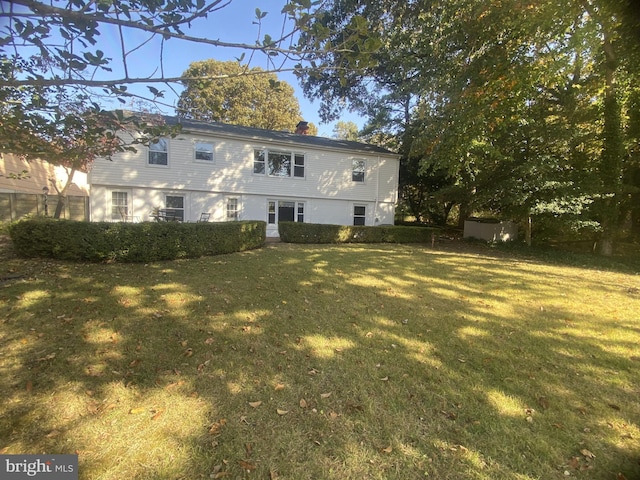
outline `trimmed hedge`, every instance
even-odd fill
[[[328,243],[429,243],[432,239],[432,235],[436,234],[440,229],[427,227],[393,226],[348,226],[304,223],[298,222],[279,222],[280,241],[292,243],[315,243],[319,244]]]
[[[222,223],[181,223],[177,222],[155,223],[150,222],[136,223],[82,222],[66,220],[55,220],[43,218],[35,218],[12,223],[9,227],[9,234],[18,255],[25,257],[35,257],[77,261],[102,262],[106,261],[127,262],[148,262],[198,257],[229,253],[262,247],[265,243],[266,235],[266,223],[258,221],[228,222]]]

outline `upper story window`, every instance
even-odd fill
[[[282,152],[268,151],[268,167],[267,171],[269,176],[290,177],[291,175],[291,154]]]
[[[196,142],[195,145],[195,153],[194,151],[196,161],[209,162],[214,162],[214,146],[212,143],[204,142]]]
[[[254,152],[254,159],[253,174],[265,175],[276,177],[286,177],[305,178],[305,158],[304,154],[289,152],[264,150],[256,149]]]
[[[302,154],[295,154],[294,157],[294,177],[303,178],[305,177],[305,156]]]
[[[168,166],[168,140],[165,138],[160,138],[157,142],[149,144],[149,150],[148,165],[157,165]]]
[[[366,162],[365,160],[354,159],[352,166],[352,182],[364,183],[365,180]]]

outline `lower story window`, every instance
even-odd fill
[[[360,205],[356,205],[354,206],[353,215],[353,225],[365,225],[366,213],[366,206]]]
[[[124,221],[129,214],[128,203],[128,196],[127,192],[119,192],[113,191],[111,197],[111,219],[115,221]]]
[[[238,198],[229,198],[227,200],[226,215],[227,221],[238,221]]]
[[[165,208],[168,213],[172,214],[176,219],[180,221],[184,221],[184,196],[179,196],[167,195],[165,198]]]

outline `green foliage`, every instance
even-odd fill
[[[631,103],[625,100],[638,82],[639,18],[627,15],[626,2],[593,1],[564,4],[548,0],[528,4],[516,0],[488,3],[455,0],[447,2],[384,0],[373,2],[346,1],[331,2],[325,17],[316,21],[333,30],[332,39],[352,32],[353,26],[365,22],[372,36],[381,40],[381,47],[372,58],[376,62],[344,81],[330,72],[307,75],[303,80],[306,93],[322,99],[321,112],[331,118],[346,104],[371,118],[372,124],[400,134],[404,167],[401,172],[403,199],[418,218],[446,214],[455,203],[462,211],[487,210],[522,219],[534,214],[560,214],[555,205],[580,204],[585,221],[600,223],[604,230],[619,230],[622,221],[620,189],[631,192],[633,185],[621,185],[621,179],[633,182],[634,175],[626,174],[636,142],[622,136],[625,118],[634,119]],[[323,59],[337,70],[346,64],[351,53],[331,52]],[[434,178],[435,190],[423,176],[442,176],[447,182]],[[637,215],[625,196],[626,215]],[[598,199],[613,193],[617,198],[599,203]],[[561,213],[569,222],[573,212]],[[441,204],[440,209],[430,206],[434,201]]]
[[[293,88],[287,83],[278,80],[275,74],[265,72],[260,68],[254,68],[232,61],[222,62],[211,59],[192,63],[183,74],[185,88],[180,97],[178,106],[179,113],[187,118],[205,121],[239,125],[275,130],[293,131],[296,125],[302,118],[298,101],[295,96]]]
[[[357,124],[351,121],[346,122],[344,121],[337,121],[333,129],[334,137],[335,138],[342,140],[357,141],[361,141]]]
[[[279,222],[279,229],[280,237],[283,242],[317,244],[338,243],[430,243],[433,235],[440,230],[434,228],[422,227],[394,226],[380,226],[376,227],[331,225],[296,222]]]
[[[166,93],[152,84],[167,85],[175,92],[183,77],[165,77],[165,43],[171,40],[170,47],[191,48],[195,44],[204,44],[214,48],[235,48],[241,51],[240,62],[246,52],[251,53],[250,62],[258,51],[266,56],[269,67],[276,71],[284,67],[275,65],[276,58],[283,55],[293,62],[304,58],[311,45],[291,41],[293,33],[306,29],[314,14],[315,2],[286,1],[281,13],[283,21],[279,36],[266,34],[260,30],[267,12],[256,8],[254,21],[258,37],[254,43],[229,43],[214,37],[216,29],[207,28],[209,18],[231,3],[212,0],[77,0],[68,3],[22,0],[14,2],[1,2],[0,9],[4,21],[0,25],[0,151],[43,158],[53,164],[86,168],[96,156],[107,157],[121,149],[112,124],[90,118],[88,114],[101,113],[103,108],[113,109],[112,103],[131,104],[136,110],[155,111]],[[287,101],[286,95],[294,95],[291,87],[276,80],[275,75],[242,67],[238,74],[266,78],[270,88],[265,88],[262,79],[249,79],[241,85],[249,92],[259,95],[258,100],[269,107],[268,113],[261,115],[264,128],[282,129],[280,118],[285,116],[292,127],[296,124],[299,116],[297,101]],[[152,75],[140,74],[136,63],[156,63],[151,67]],[[129,87],[146,83],[143,94]],[[207,86],[211,79],[205,75],[197,81]],[[187,31],[196,28],[204,23],[200,34]],[[106,51],[122,53],[112,58],[105,55]],[[246,109],[256,108],[255,104],[246,103]],[[156,58],[149,58],[149,52],[157,52]],[[239,86],[237,78],[227,82]]]
[[[109,261],[124,262],[148,262],[186,258],[193,258],[228,253],[261,247],[264,243],[266,234],[266,224],[262,222],[193,223],[161,223],[147,222],[139,223],[79,222],[63,220],[56,221],[48,219],[36,218],[12,223],[8,229],[16,252],[23,257],[51,258],[61,260],[99,262]]]

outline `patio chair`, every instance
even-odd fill
[[[210,217],[210,213],[201,213],[200,220],[199,218],[198,223],[204,222],[208,222]]]

